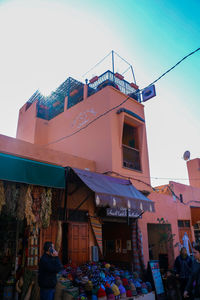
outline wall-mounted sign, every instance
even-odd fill
[[[151,98],[156,96],[155,85],[152,85],[146,88],[142,91],[142,98],[143,102],[144,102],[150,99]]]
[[[109,216],[123,217],[127,217],[127,209],[125,208],[107,208],[106,211],[106,215]],[[141,212],[141,211],[136,210],[132,209],[128,209],[128,217],[131,218],[138,218],[140,216]]]

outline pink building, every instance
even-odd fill
[[[144,106],[135,99],[137,97],[134,93],[138,87],[114,76],[109,70],[91,83],[87,84],[83,84],[70,77],[54,92],[49,97],[45,98],[38,93],[34,94],[24,106],[20,109],[17,133],[17,138],[23,140],[42,146],[46,148],[64,152],[92,160],[96,162],[96,171],[102,173],[118,173],[127,177],[130,176],[150,184],[149,165],[145,121],[144,110]]]
[[[127,82],[120,74],[108,71],[100,76],[93,77],[88,83],[84,84],[70,77],[63,83],[48,97],[44,97],[38,91],[20,108],[16,141],[8,137],[8,143],[1,143],[1,152],[10,153],[11,149],[9,145],[13,144],[15,154],[24,157],[34,158],[40,161],[54,163],[64,167],[68,166],[114,177],[119,180],[128,179],[144,199],[140,198],[140,210],[143,214],[139,221],[139,225],[142,235],[143,252],[145,264],[151,259],[159,259],[163,267],[172,266],[175,257],[178,253],[178,244],[182,239],[184,232],[187,232],[191,242],[198,238],[198,228],[199,214],[196,213],[199,208],[200,186],[199,182],[192,179],[198,176],[199,160],[188,161],[188,169],[191,186],[171,182],[165,186],[153,189],[151,185],[144,108],[137,93],[138,86],[134,83]],[[104,254],[108,252],[108,240],[113,250],[112,257],[126,261],[130,254],[131,248],[130,244],[131,234],[125,218],[121,219],[115,215],[108,222],[108,218],[104,216],[102,229],[103,235],[103,248]],[[72,240],[69,244],[73,246],[73,233],[76,227],[77,235],[82,234],[75,220],[70,226]],[[87,245],[91,246],[95,244],[94,238],[89,232]],[[73,204],[70,209],[78,206],[77,199],[73,198]],[[143,207],[147,196],[150,201],[147,208]],[[119,202],[115,203],[113,198],[113,206],[120,207]],[[132,204],[127,201],[125,207],[130,208]],[[70,246],[70,250],[71,256],[75,248]],[[96,196],[96,206],[98,201],[104,201]],[[94,209],[90,203],[90,208],[93,214]],[[85,210],[90,209],[85,205]]]
[[[188,173],[190,185],[194,187],[200,188],[200,160],[199,158],[195,158],[197,159],[189,160],[187,162]]]
[[[120,74],[108,71],[100,76],[92,78],[88,84],[83,84],[70,77],[62,84],[49,97],[45,98],[37,91],[20,110],[17,133],[17,139],[28,141],[45,149],[63,152],[90,160],[94,161],[96,165],[96,172],[119,178],[130,179],[135,188],[144,194],[145,198],[152,190],[150,184],[149,164],[146,131],[144,111],[144,105],[140,103],[139,96],[135,93],[138,88],[136,84],[127,82]],[[141,226],[144,239],[144,245],[145,263],[148,259],[147,226]],[[127,253],[126,241],[121,241],[120,252]],[[155,215],[152,203],[147,210],[150,210],[149,214],[155,221]],[[141,212],[144,207],[140,204]],[[120,237],[116,237],[115,240],[120,240]],[[125,239],[131,240],[130,236]],[[88,170],[92,171],[89,167]]]

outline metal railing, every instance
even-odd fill
[[[141,171],[140,157],[140,153],[138,149],[133,148],[126,145],[122,145],[123,159],[123,166],[127,168],[136,170]]]
[[[115,76],[112,72],[108,70],[109,71],[107,71],[98,77],[98,78],[95,82],[91,83],[89,83],[89,87],[95,90],[96,92],[98,89],[98,87],[106,81],[112,82],[116,85],[117,85],[120,91],[127,95],[130,94],[134,93],[137,90],[131,86],[130,83],[123,79],[120,79]]]

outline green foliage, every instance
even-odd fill
[[[169,225],[165,227],[167,228],[163,230],[160,230],[159,233],[160,237],[159,242],[160,244],[164,244],[169,243],[169,245],[170,249],[173,245],[173,244],[176,234],[172,234],[172,233],[169,227],[170,225],[167,219],[166,220],[162,217],[163,218],[157,218],[158,223],[162,225]],[[176,247],[177,247],[177,243],[173,246]]]
[[[159,223],[160,224],[169,224],[168,220],[166,220],[163,218],[157,218],[157,220]]]

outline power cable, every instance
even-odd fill
[[[200,50],[200,48],[197,48],[197,49],[193,51],[184,57],[179,61],[172,67],[165,72],[150,84],[146,87],[140,90],[140,92],[141,92],[148,87],[152,85],[158,81],[173,69],[176,67],[183,61],[187,58]]]
[[[170,185],[171,184],[167,184],[161,189],[159,189],[159,191],[164,191],[166,187],[168,190],[169,188],[169,190],[172,194],[180,203],[184,205],[188,205],[190,203],[196,203],[200,204],[200,201],[196,200],[190,200],[186,202],[183,202],[183,198],[182,200],[179,196],[178,197],[175,193]],[[158,189],[153,187],[148,183],[144,181],[131,176],[129,176],[123,175],[114,171],[106,171],[108,172],[104,172],[104,174],[109,173],[110,173],[114,174],[123,178],[129,179],[129,180],[131,179],[137,181],[146,185],[151,188],[154,192],[158,192],[158,190]],[[193,188],[192,190],[193,197],[194,199]]]
[[[78,130],[57,140],[44,145],[46,146],[59,142],[64,139],[68,138],[76,134],[82,130],[86,128],[97,120],[99,119],[113,110],[119,107],[127,101],[130,97],[128,96],[127,98],[118,105],[106,111],[102,114],[98,116],[84,126]],[[184,60],[188,57],[192,55],[196,52],[200,50],[200,48],[197,48],[196,50],[190,53],[184,57],[179,61],[172,67],[164,73],[158,78],[155,80],[150,84],[144,88],[140,90],[139,89],[135,92],[136,96],[137,94],[142,92],[145,89],[153,84],[159,80],[169,72],[173,69]],[[100,64],[100,62],[104,60],[110,53],[107,55],[97,64],[96,65]],[[86,72],[84,75],[87,74]]]
[[[187,178],[179,178],[165,177],[160,177],[146,176],[139,176],[138,179],[139,177],[143,178],[147,178],[159,180],[161,179],[162,181],[162,179],[165,180],[173,180],[171,181],[175,180],[173,181],[178,180],[188,180],[189,181],[189,179]],[[191,178],[190,180],[200,180],[200,176],[199,178]]]
[[[117,172],[113,171],[106,171],[108,172],[104,172],[104,174],[110,173],[114,174],[123,178],[134,180],[144,184],[151,188],[154,192],[156,192],[158,191],[157,189],[153,187],[149,184],[144,181],[131,176],[125,175],[123,175]],[[177,200],[184,205],[188,205],[190,203],[196,203],[200,204],[200,199],[199,201],[197,200],[190,200],[186,202],[183,202],[183,198],[182,200],[179,196],[178,197],[175,193],[170,185],[171,184],[167,184],[167,186],[166,184],[162,190],[161,188],[161,191],[164,191],[165,187],[166,189],[167,187],[172,194]],[[195,198],[194,195],[192,187],[191,186],[193,199]],[[160,192],[160,188],[159,190]]]
[[[129,176],[123,175],[114,171],[106,171],[108,172],[104,172],[104,174],[109,173],[110,173],[123,177],[123,178],[135,180],[144,184],[151,188],[151,189],[155,191],[155,188],[153,187],[149,184],[142,180]]]
[[[106,111],[102,114],[98,116],[84,126],[76,131],[57,140],[51,142],[47,144],[45,144],[45,146],[53,144],[61,141],[62,140],[72,136],[76,134],[86,128],[97,120],[104,116],[113,110],[119,107],[127,101],[130,97],[127,97],[125,100],[118,105]]]

